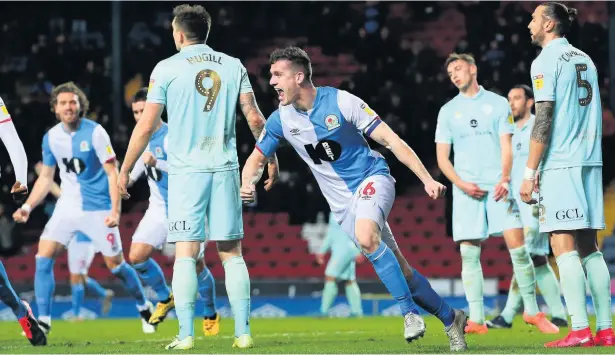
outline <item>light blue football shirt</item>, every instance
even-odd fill
[[[524,179],[524,174],[529,154],[529,146],[531,137],[531,133],[535,120],[535,116],[532,114],[523,126],[519,127],[515,124],[513,137],[512,138],[513,160],[513,165],[511,175],[511,190],[515,191],[519,190]]]
[[[585,53],[569,44],[566,38],[558,38],[548,43],[531,65],[531,73],[535,98],[536,102],[547,101],[555,101],[555,105],[551,138],[543,159],[543,170],[581,166],[602,166],[602,158],[601,140],[602,134],[602,113],[597,70],[591,58]]]
[[[204,44],[196,44],[182,48],[180,52],[158,63],[151,74],[147,101],[166,105],[168,120],[168,158],[170,174],[197,172],[214,172],[239,168],[236,145],[236,110],[239,94],[253,92],[246,69],[238,59],[216,51]]]
[[[499,95],[485,89],[481,86],[479,92],[473,97],[466,97],[460,93],[441,108],[438,117],[435,139],[436,143],[452,144],[454,152],[454,160],[453,164],[456,172],[464,181],[481,184],[496,184],[500,181],[502,173],[501,158],[500,136],[514,133],[513,117],[507,99]]]

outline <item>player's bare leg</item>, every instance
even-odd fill
[[[488,330],[485,324],[483,289],[484,281],[480,257],[481,250],[480,241],[475,240],[460,241],[460,251],[462,263],[462,270],[461,275],[467,302],[469,306],[469,319],[465,328],[465,333],[482,334],[486,334]]]
[[[365,255],[370,261],[379,277],[390,293],[400,306],[401,312],[404,318],[404,336],[407,341],[410,342],[424,336],[426,328],[424,321],[419,315],[417,310],[417,306],[414,302],[409,288],[400,265],[392,250],[381,240],[381,233],[380,228],[376,222],[370,219],[357,219],[355,222],[355,237]]]
[[[136,271],[125,261],[122,253],[121,252],[114,256],[103,256],[103,258],[107,267],[118,279],[122,281],[124,288],[129,294],[135,298],[137,309],[140,313],[142,324],[143,333],[152,333],[156,331],[155,327],[149,324],[148,321],[154,309],[152,303],[146,300],[142,286]]]
[[[185,350],[193,348],[194,340],[194,318],[197,287],[196,260],[200,250],[200,241],[181,241],[175,243],[175,259],[172,286],[174,292],[176,313],[179,323],[179,334],[165,349]]]
[[[83,317],[80,316],[80,312],[85,296],[85,279],[84,275],[71,273],[70,276],[72,302],[73,318],[70,320],[77,321],[83,321]]]
[[[504,231],[504,239],[507,247],[510,253],[513,266],[513,271],[524,306],[524,321],[537,327],[542,333],[551,334],[555,334],[559,333],[559,328],[549,321],[544,313],[540,312],[538,306],[536,299],[536,284],[534,266],[529,253],[524,243],[524,234],[522,228],[509,229]]]
[[[149,324],[154,325],[161,323],[175,306],[174,302],[173,295],[168,286],[161,268],[156,261],[150,258],[154,251],[154,246],[146,243],[136,242],[132,242],[129,254],[129,259],[134,268],[137,272],[143,283],[150,286],[156,292],[158,302],[154,311],[148,320]]]
[[[215,336],[219,334],[220,328],[220,315],[216,312],[215,303],[215,281],[205,262],[204,256],[198,260],[196,266],[196,270],[198,277],[198,292],[201,298],[204,302],[204,310],[202,327],[204,336]]]
[[[217,241],[218,254],[225,270],[225,284],[231,307],[233,311],[235,324],[235,338],[232,346],[239,348],[252,348],[254,345],[251,335],[249,322],[250,308],[250,281],[248,271],[242,255],[240,239],[230,241]]]
[[[450,346],[450,351],[458,351],[467,350],[467,346],[465,338],[465,329],[467,325],[467,316],[464,311],[454,309],[442,299],[432,287],[427,279],[415,269],[412,268],[398,247],[394,253],[401,267],[412,294],[413,299],[418,306],[440,319],[444,325],[446,334],[449,338]]]

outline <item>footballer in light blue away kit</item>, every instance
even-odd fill
[[[602,109],[596,65],[587,54],[571,45],[565,37],[577,15],[577,10],[554,1],[537,6],[529,26],[532,43],[543,49],[531,65],[531,74],[536,104],[536,118],[531,134],[529,151],[520,192],[521,199],[528,204],[538,205],[540,232],[549,233],[551,245],[559,268],[562,291],[571,320],[571,330],[565,338],[546,343],[545,347],[551,348],[585,346],[615,346],[615,335],[612,328],[612,319],[609,270],[602,254],[597,247],[597,231],[605,228],[602,176]],[[589,324],[586,302],[586,285],[591,292],[596,315],[596,335],[592,334]]]
[[[176,313],[180,324],[178,336],[168,345],[167,349],[191,349],[194,345],[194,309],[198,284],[196,266],[201,243],[207,240],[216,241],[220,258],[225,271],[225,284],[235,322],[234,348],[250,348],[254,346],[250,328],[250,281],[247,267],[241,252],[241,241],[243,237],[242,203],[239,195],[240,181],[235,128],[236,122],[236,108],[238,102],[256,139],[261,134],[265,120],[257,105],[246,69],[238,59],[216,50],[206,44],[211,26],[211,16],[201,5],[178,5],[173,12],[173,37],[178,53],[158,63],[152,72],[144,111],[133,132],[120,174],[119,185],[124,198],[130,197],[126,190],[129,180],[129,174],[144,151],[159,124],[162,111],[166,108],[168,119],[168,145],[167,158],[169,166],[168,199],[168,243],[175,243],[176,253],[172,285]],[[270,157],[266,189],[270,189],[276,181],[279,173],[276,157]]]
[[[477,79],[478,71],[474,58],[470,55],[453,53],[446,59],[445,66],[450,80],[459,90],[459,94],[440,109],[435,136],[438,164],[443,173],[453,183],[453,239],[459,244],[462,263],[461,275],[470,312],[466,333],[484,334],[488,332],[485,315],[483,288],[484,280],[480,257],[481,253],[481,243],[491,236],[503,236],[511,257],[515,277],[524,305],[524,321],[537,327],[542,333],[556,334],[560,329],[547,319],[544,313],[540,312],[536,299],[534,266],[524,241],[523,228],[515,200],[509,198],[512,163],[512,134],[514,130],[514,121],[509,104],[505,98],[480,86]],[[450,150],[454,149],[454,162],[450,161]]]

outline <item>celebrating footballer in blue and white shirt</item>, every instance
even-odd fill
[[[370,149],[364,134],[388,148],[423,181],[427,193],[434,199],[442,197],[446,188],[433,179],[415,154],[379,117],[365,102],[348,92],[330,87],[314,87],[311,81],[311,62],[304,50],[294,47],[275,51],[270,58],[272,76],[270,82],[279,94],[280,106],[269,118],[253,152],[246,162],[242,175],[241,197],[247,204],[254,200],[255,183],[260,180],[267,158],[274,154],[283,139],[290,144],[311,169],[335,217],[345,232],[362,250],[371,262],[380,278],[399,305],[405,321],[404,337],[410,342],[424,335],[425,323],[416,310],[418,303],[422,308],[434,313],[443,321],[452,349],[466,349],[463,331],[464,313],[450,308],[432,289],[428,282],[415,270],[409,283],[404,277],[404,271],[412,272],[399,251],[386,220],[394,202],[395,195],[394,180],[382,155]],[[397,260],[404,260],[405,271]],[[413,300],[412,291],[417,293],[417,299]]]

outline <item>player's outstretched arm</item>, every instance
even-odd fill
[[[0,122],[0,138],[4,144],[9,154],[10,159],[14,169],[16,180],[18,182],[23,186],[27,186],[27,170],[28,162],[26,153],[22,142],[18,134],[12,121],[11,120]]]
[[[9,154],[11,162],[13,166],[16,180],[10,191],[15,201],[20,205],[25,199],[28,191],[27,182],[27,168],[28,164],[27,157],[23,144],[18,135],[10,116],[7,118],[3,117],[6,109],[3,105],[3,110],[0,114],[0,138],[4,144]]]
[[[257,104],[254,94],[250,92],[240,94],[239,99],[239,104],[243,114],[247,121],[255,140],[258,140],[265,126],[266,121]],[[277,156],[278,155],[274,154],[268,159],[268,174],[269,178],[265,183],[265,188],[268,192],[277,181],[279,177],[279,168]]]
[[[375,141],[391,150],[398,160],[409,168],[423,183],[428,194],[433,198],[438,198],[443,197],[446,191],[446,187],[434,180],[414,151],[410,148],[408,144],[401,139],[385,122],[382,122],[371,132],[370,137]]]
[[[244,203],[250,203],[254,202],[255,196],[255,185],[261,179],[267,159],[266,156],[257,149],[254,149],[253,151],[246,161],[242,173],[242,185],[240,191],[241,198]]]
[[[54,181],[53,180],[50,188],[50,192],[56,199],[60,197],[61,195],[61,189],[59,185]],[[43,163],[39,161],[35,166],[35,173],[39,176],[44,165]]]
[[[553,116],[555,101],[540,101],[535,104],[536,115],[535,118],[535,123],[532,130],[529,150],[529,154],[524,175],[524,180],[520,190],[521,199],[525,202],[531,204],[537,203],[532,197],[532,193],[534,190],[534,183],[536,172],[541,161],[552,132]]]
[[[18,209],[17,209],[13,215],[14,220],[19,223],[24,223],[28,220],[30,212],[34,208],[47,196],[54,181],[55,169],[55,165],[51,166],[43,165],[40,172],[39,176],[34,185],[31,193],[25,203]]]

